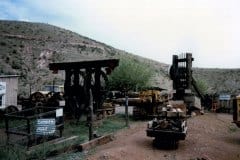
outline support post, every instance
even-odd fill
[[[185,61],[186,65],[186,71],[187,75],[186,79],[187,83],[187,89],[190,89],[191,88],[192,80],[192,63],[193,59],[192,58],[192,54],[191,53],[187,53],[186,56],[186,63]]]
[[[125,94],[125,116],[126,122],[126,126],[129,127],[129,120],[128,107],[128,96],[126,91]]]
[[[29,147],[30,146],[31,134],[30,136],[31,130],[30,123],[30,119],[27,119],[27,129],[28,137],[27,135],[28,139],[27,146]]]
[[[89,125],[89,141],[93,139],[93,98],[91,89],[90,88],[89,94],[90,98],[89,96],[89,111],[90,109],[89,113],[90,111],[89,115],[90,113],[89,118],[89,123],[88,121]]]
[[[9,144],[9,125],[8,121],[9,123],[8,118],[7,116],[3,117],[5,118],[5,124],[7,137],[7,144]]]

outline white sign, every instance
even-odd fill
[[[0,94],[6,94],[6,82],[0,82]]]
[[[219,100],[230,100],[231,99],[231,95],[220,95],[219,98]]]
[[[63,108],[58,108],[60,109],[56,109],[56,117],[60,117],[63,116]]]
[[[36,128],[36,134],[39,135],[50,135],[54,134],[56,130],[55,119],[37,119]]]
[[[65,100],[61,100],[60,102],[59,100],[59,106],[62,106],[60,107],[65,106]]]

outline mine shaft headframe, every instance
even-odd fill
[[[92,87],[89,85],[94,85],[94,88],[98,90],[101,88],[100,80],[100,76],[104,76],[103,77],[105,81],[107,80],[107,76],[106,75],[111,73],[112,70],[119,65],[119,59],[100,59],[98,60],[84,60],[76,62],[70,62],[54,63],[50,63],[49,65],[49,69],[53,71],[53,73],[57,73],[59,69],[60,70],[65,70],[65,84],[64,86],[65,90],[65,94],[68,94],[68,90],[69,86],[81,85],[88,89],[91,89],[88,87]],[[80,80],[81,76],[84,80],[84,84],[81,84]],[[90,84],[93,83],[90,81],[94,80],[94,84]]]
[[[185,53],[183,54],[177,55],[173,55],[172,64],[171,68],[170,69],[170,77],[173,81],[173,88],[177,90],[180,89],[190,89],[192,84],[192,61],[194,61],[194,58],[192,58],[192,54],[190,53]]]
[[[119,65],[119,59],[101,59],[97,60],[86,60],[75,62],[50,63],[49,65],[49,69],[53,71],[53,73],[57,73],[58,70],[63,70],[65,71],[65,75],[64,92],[66,99],[66,108],[76,108],[76,106],[80,106],[84,103],[85,107],[88,106],[88,100],[90,96],[90,90],[92,91],[93,95],[93,99],[95,103],[94,109],[98,109],[101,105],[102,101],[102,92],[105,86],[103,86],[102,80],[106,82],[107,80],[107,74],[110,74],[112,70]],[[77,99],[78,101],[74,100]]]

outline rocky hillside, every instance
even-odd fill
[[[48,69],[48,64],[52,62],[75,61],[86,59],[113,58],[118,58],[122,56],[127,56],[140,63],[145,63],[151,67],[156,72],[156,76],[152,80],[153,85],[157,85],[163,88],[170,89],[171,87],[171,82],[167,76],[167,72],[169,65],[131,54],[96,41],[67,30],[51,25],[39,23],[33,23],[13,21],[0,21],[0,74],[20,74],[19,93],[25,94],[29,93],[30,85],[32,90],[40,90],[44,84],[50,84],[54,80],[62,84],[61,75],[53,75]],[[240,84],[240,70],[203,69],[194,69],[194,76],[204,82],[207,86],[209,91],[214,92],[229,92],[234,93],[239,92]]]
[[[218,68],[211,69],[207,69],[195,68],[193,71],[194,75],[193,73],[195,79],[200,80],[206,84],[209,93],[214,93],[223,94],[227,93],[236,94],[240,94],[240,69],[216,69]]]
[[[157,77],[151,82],[159,84],[165,88],[169,88],[171,85],[169,80],[165,73],[168,65],[147,59],[134,55],[88,38],[67,30],[47,24],[12,21],[0,21],[0,74],[16,74],[20,75],[19,92],[25,94],[29,91],[31,85],[31,90],[40,90],[43,85],[52,83],[53,79],[58,80],[58,83],[62,83],[59,76],[53,75],[48,69],[48,64],[52,62],[75,61],[86,59],[117,58],[115,57],[126,56],[136,60],[141,63],[145,63],[152,67],[156,72]]]

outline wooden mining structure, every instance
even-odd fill
[[[119,59],[102,59],[100,60],[86,60],[75,62],[71,62],[53,63],[49,64],[49,69],[53,71],[53,73],[57,73],[58,70],[64,70],[65,72],[64,94],[66,103],[64,110],[64,112],[69,112],[75,114],[75,118],[79,119],[84,112],[87,112],[88,117],[87,119],[89,123],[89,139],[93,139],[92,130],[93,113],[96,113],[101,107],[103,103],[105,91],[105,85],[108,80],[107,75],[111,73],[111,72],[119,63]]]

